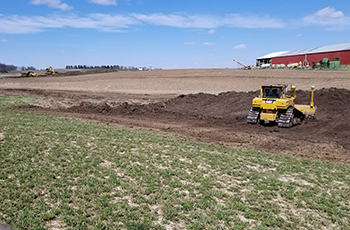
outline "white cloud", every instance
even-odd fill
[[[0,33],[36,33],[44,31],[49,28],[85,28],[94,29],[102,31],[120,32],[122,28],[127,28],[132,25],[143,24],[149,24],[157,26],[162,26],[182,28],[211,28],[207,33],[213,33],[215,32],[214,28],[225,26],[228,27],[251,28],[275,28],[282,27],[285,25],[276,20],[268,18],[246,17],[242,17],[238,15],[230,15],[223,17],[219,17],[199,15],[167,14],[130,14],[126,15],[120,14],[91,14],[83,17],[72,14],[60,15],[57,14],[48,16],[19,16],[15,15],[11,16],[0,15]],[[69,6],[65,7],[61,0],[32,0],[32,4],[46,4],[49,6],[64,9],[69,9]]]
[[[268,16],[263,17],[257,16],[250,16],[235,14],[230,14],[223,18],[222,17],[222,21],[223,25],[231,27],[240,28],[282,28],[286,26],[282,21],[275,19],[271,18]]]
[[[236,15],[238,14],[227,15],[224,17],[218,17],[206,15],[195,15],[189,16],[181,14],[152,14],[148,15],[140,14],[133,14],[134,17],[139,20],[149,24],[165,26],[170,26],[182,28],[216,28],[221,26],[225,26],[239,28],[281,28],[286,25],[278,20],[268,17],[246,16]]]
[[[298,34],[297,37],[301,37],[302,35],[303,34]]]
[[[343,12],[339,11],[337,11],[332,7],[327,7],[325,8],[320,10],[314,15],[319,18],[331,19],[340,18],[344,17],[344,16]]]
[[[142,22],[154,25],[164,26],[168,26],[184,28],[201,28],[216,27],[219,25],[215,22],[216,21],[209,18],[196,16],[186,16],[179,14],[168,14],[170,15],[162,14],[152,14],[148,15],[140,14],[133,14],[134,17]]]
[[[232,48],[236,49],[245,49],[248,47],[244,44],[239,44],[241,45],[237,45]]]
[[[117,1],[115,0],[91,0],[90,2],[97,4],[104,5],[117,5]]]
[[[34,5],[46,5],[50,7],[51,8],[55,8],[60,9],[65,11],[70,10],[73,8],[65,3],[61,3],[63,2],[60,0],[33,0],[30,2]]]
[[[111,32],[120,32],[123,28],[127,28],[131,25],[139,23],[131,17],[120,15],[97,14],[93,14],[86,17],[79,17],[75,15],[61,16],[41,17],[43,16],[27,17],[22,16],[0,17],[0,31],[3,33],[19,34],[28,33],[35,33],[42,32],[50,28],[79,28],[94,29],[102,31]]]
[[[3,42],[7,42],[9,40],[5,39],[1,39],[0,41]]]
[[[343,12],[339,11],[338,11],[332,7],[327,7],[325,8],[320,10],[313,14],[303,18],[302,25],[311,26],[309,25],[314,25],[329,26],[333,29],[350,27],[350,17],[345,16]]]
[[[44,31],[49,28],[62,28],[66,27],[75,28],[87,28],[105,31],[119,32],[133,25],[147,24],[151,25],[181,28],[187,28],[208,29],[207,33],[210,34],[216,33],[216,28],[225,27],[253,29],[258,28],[269,28],[271,29],[306,26],[313,26],[318,25],[336,29],[346,29],[350,28],[350,17],[332,7],[326,7],[300,20],[296,19],[289,22],[289,23],[267,16],[231,14],[221,16],[209,15],[189,15],[181,13],[175,14],[164,14],[160,13],[148,14],[92,14],[85,16],[79,16],[71,14],[64,15],[36,16],[16,16],[18,15],[6,16],[0,13],[0,33],[36,33]],[[33,5],[46,5],[50,7],[65,10],[73,9],[72,7],[64,3],[63,0],[30,0]],[[89,0],[98,4],[117,4],[117,0]]]
[[[216,44],[214,43],[206,42],[202,44],[206,46],[212,46]]]
[[[194,42],[185,42],[184,45],[196,45],[196,43]]]

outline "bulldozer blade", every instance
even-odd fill
[[[302,112],[305,116],[306,117],[314,117],[315,115],[316,110],[316,106],[310,107],[312,106],[306,105],[295,105],[294,107],[298,110]]]

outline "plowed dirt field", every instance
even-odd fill
[[[253,70],[249,71],[226,69],[200,70],[162,70],[142,72],[119,72],[73,76],[30,78],[6,78],[0,79],[0,95],[28,95],[40,98],[40,106],[33,105],[14,108],[31,111],[47,113],[51,115],[77,119],[85,119],[104,123],[110,125],[121,125],[129,127],[139,127],[173,133],[202,141],[270,152],[277,154],[287,154],[299,157],[350,163],[350,71],[312,71],[290,70]],[[308,104],[310,100],[310,86],[315,85],[315,103],[317,110],[315,120],[305,120],[302,125],[297,126],[287,129],[274,126],[248,125],[245,120],[251,106],[251,100],[258,95],[261,84],[274,84],[277,83],[292,84],[297,86],[297,104]]]

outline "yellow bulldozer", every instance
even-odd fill
[[[22,78],[23,77],[37,77],[37,74],[36,73],[32,71],[27,71],[29,72],[21,73]]]
[[[258,123],[262,124],[273,123],[277,123],[279,127],[283,127],[288,128],[300,124],[306,118],[315,117],[316,107],[313,102],[314,92],[314,86],[311,87],[311,100],[310,105],[299,105],[295,104],[296,94],[296,87],[291,85],[291,95],[287,95],[287,85],[281,84],[277,84],[275,85],[262,85],[260,93],[260,96],[256,97],[252,100],[252,106],[249,112],[247,119],[247,123],[254,124]]]

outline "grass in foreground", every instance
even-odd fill
[[[0,96],[0,221],[14,229],[211,229],[350,229],[350,165],[307,160],[300,161],[288,156],[281,156],[196,142],[177,137],[138,130],[132,130],[74,121],[35,114],[6,110],[6,107],[35,101],[30,98]]]

